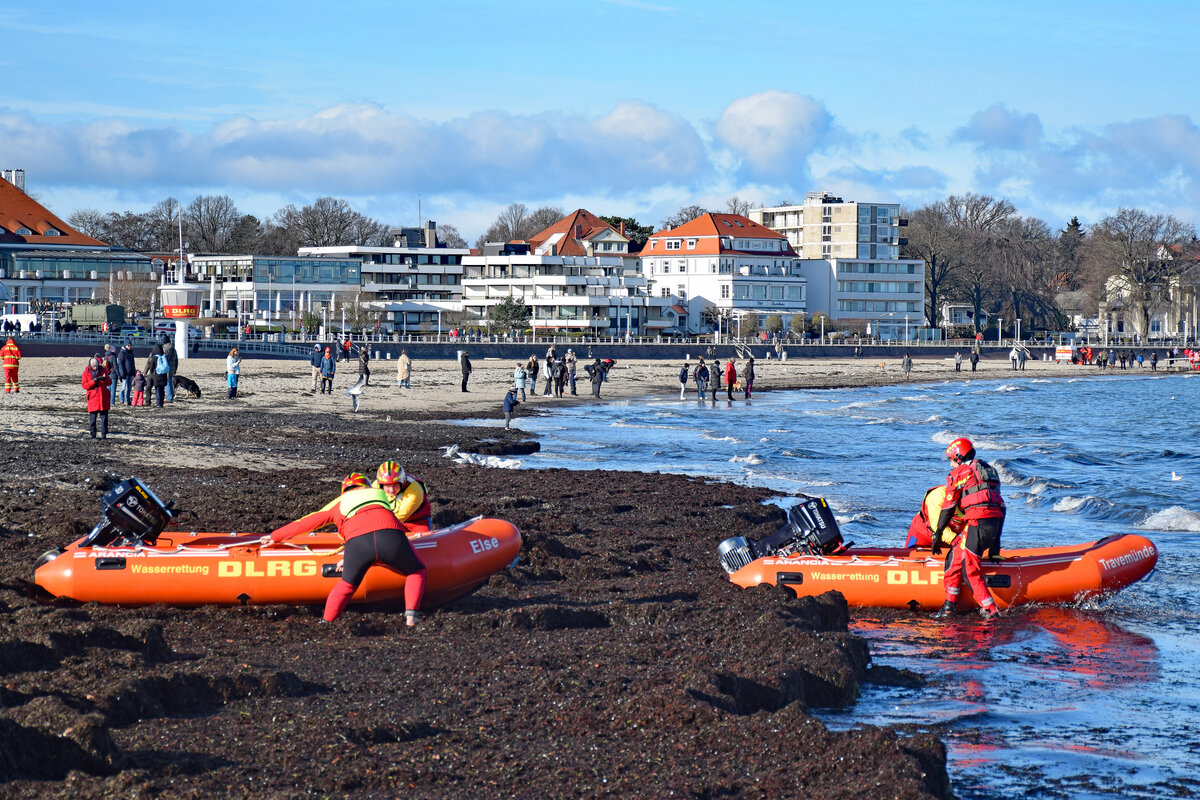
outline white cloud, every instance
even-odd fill
[[[715,126],[715,133],[718,140],[741,157],[749,174],[762,180],[803,178],[807,173],[807,160],[829,137],[833,126],[832,117],[822,104],[812,98],[789,92],[770,90],[733,101],[723,111]]]

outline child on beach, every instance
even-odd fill
[[[142,371],[138,370],[135,374],[131,384],[132,393],[132,406],[145,406],[145,401],[144,394],[146,386],[146,380]]]

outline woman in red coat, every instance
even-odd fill
[[[106,439],[108,430],[108,416],[111,400],[109,388],[111,381],[108,370],[104,366],[100,356],[92,358],[82,374],[81,387],[87,391],[87,409],[89,413],[89,427],[91,438],[97,438],[97,422],[99,422],[100,439]]]
[[[724,376],[726,387],[728,401],[734,399],[732,394],[734,385],[737,381],[737,373],[735,359],[731,357],[726,363],[725,367]]]

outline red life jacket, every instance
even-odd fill
[[[948,475],[946,500],[944,507],[955,505],[961,508],[969,521],[978,519],[1001,518],[1005,517],[1005,505],[1000,492],[1000,481],[997,471],[985,461],[978,459],[958,466]]]

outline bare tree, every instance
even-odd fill
[[[461,235],[455,226],[447,224],[445,225],[439,225],[436,232],[439,242],[443,243],[450,248],[465,248],[468,246],[466,241]]]
[[[736,194],[727,200],[726,205],[726,211],[731,214],[743,216],[748,216],[750,209],[761,207],[762,203],[753,201],[740,199]]]
[[[994,247],[1003,227],[1011,221],[1017,210],[1008,200],[970,193],[965,195],[951,196],[943,201],[950,219],[963,245],[960,265],[956,271],[955,287],[959,295],[973,305],[976,332],[981,330],[983,312],[986,306],[989,311],[995,311],[1001,296],[994,277],[995,263]]]
[[[289,204],[275,214],[275,224],[288,230],[290,238],[296,242],[298,247],[326,247],[344,245],[373,245],[386,243],[387,227],[354,210],[345,200],[331,197],[320,197],[312,204],[299,209]]]
[[[691,221],[710,212],[706,209],[697,205],[690,205],[681,208],[673,215],[665,219],[662,224],[663,229],[669,230]]]
[[[87,236],[102,240],[105,233],[105,223],[106,215],[93,208],[85,208],[74,211],[67,219],[68,224],[74,229]]]
[[[157,252],[176,252],[180,246],[180,216],[182,209],[178,201],[172,197],[168,197],[158,203],[143,215],[149,234],[149,250]],[[186,218],[184,224],[184,239],[186,242]]]
[[[1052,254],[1054,245],[1048,226],[1040,220],[1030,217],[1018,217],[998,225],[997,236],[992,239],[992,254],[996,268],[994,277],[996,282],[1003,312],[1030,325],[1048,327],[1058,317],[1053,298],[1054,287]]]
[[[908,229],[907,242],[903,247],[902,255],[907,258],[923,259],[926,263],[925,282],[926,318],[932,326],[938,327],[939,306],[945,290],[953,280],[954,273],[960,264],[962,246],[948,210],[943,201],[914,210],[909,216],[910,222]]]
[[[1191,262],[1178,257],[1195,240],[1196,228],[1169,215],[1156,215],[1136,209],[1120,208],[1117,212],[1092,225],[1085,249],[1085,257],[1095,269],[1097,277],[1121,296],[1132,317],[1136,332],[1143,337],[1148,334],[1151,317],[1168,300],[1171,285]]]
[[[496,220],[477,241],[476,246],[480,248],[488,242],[505,242],[525,240],[557,222],[565,215],[561,208],[550,206],[542,207],[530,214],[523,203],[512,203],[502,211]]]
[[[157,294],[157,282],[150,280],[140,279],[131,273],[122,273],[120,277],[111,276],[109,284],[109,302],[124,306],[127,314],[148,314],[154,305]]]
[[[520,237],[526,240],[563,219],[566,215],[562,208],[555,206],[544,206],[539,208],[530,215]]]
[[[229,253],[235,227],[242,216],[238,211],[232,199],[227,196],[206,195],[195,198],[184,210],[184,218],[187,224],[188,242],[194,251],[209,253]]]

